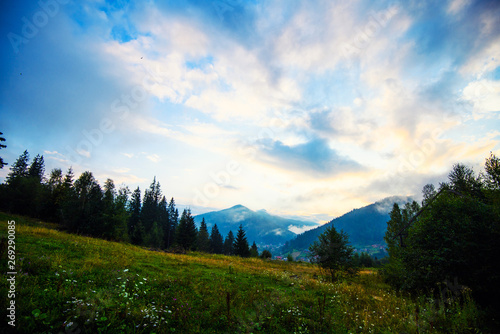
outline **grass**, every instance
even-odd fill
[[[16,220],[16,332],[27,333],[296,333],[477,333],[480,315],[473,301],[466,296],[448,303],[423,297],[415,299],[398,294],[385,284],[376,270],[365,270],[356,278],[332,284],[324,281],[318,275],[317,268],[307,263],[269,261],[253,258],[246,259],[192,252],[184,255],[150,251],[136,246],[68,234],[57,230],[53,225],[22,217],[0,214],[2,237],[6,236],[7,220]],[[7,296],[6,262],[3,258],[2,263],[1,296]],[[6,298],[2,298],[2,309],[7,309]],[[1,327],[7,327],[5,317]]]

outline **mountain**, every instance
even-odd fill
[[[318,236],[324,232],[327,227],[334,226],[337,231],[344,230],[349,236],[349,240],[351,245],[358,249],[372,253],[384,253],[380,246],[385,245],[384,237],[389,219],[389,214],[395,202],[401,205],[413,200],[409,197],[393,196],[367,206],[353,210],[340,217],[334,219],[328,223],[300,234],[295,239],[291,240],[283,247],[282,252],[286,253],[299,251],[302,252],[308,249],[311,244],[318,239]]]
[[[250,244],[254,242],[261,245],[274,245],[283,244],[297,235],[288,229],[291,227],[301,228],[305,226],[316,226],[316,223],[292,219],[288,219],[272,215],[263,210],[253,211],[242,205],[237,205],[230,208],[219,211],[210,212],[198,215],[194,217],[196,223],[198,228],[203,218],[204,218],[210,232],[213,225],[216,224],[221,234],[225,237],[231,229],[235,235],[241,223],[242,224],[248,240]]]

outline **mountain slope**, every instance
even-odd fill
[[[401,205],[411,200],[411,197],[405,197],[393,196],[375,203],[352,211],[332,220],[328,223],[311,230],[305,232],[299,235],[294,239],[288,242],[283,249],[284,253],[296,250],[302,251],[307,249],[312,243],[318,239],[318,236],[324,232],[326,228],[333,225],[337,231],[342,230],[348,234],[350,243],[359,249],[373,244],[380,245],[385,244],[383,238],[386,230],[390,212],[394,203],[396,202]]]
[[[237,205],[230,208],[198,215],[194,217],[196,223],[198,227],[204,217],[210,232],[213,225],[217,224],[219,231],[225,238],[231,229],[235,235],[241,223],[246,233],[247,238],[250,244],[254,241],[258,244],[271,244],[275,245],[282,244],[296,236],[297,235],[289,230],[290,226],[302,227],[305,226],[314,226],[318,224],[310,222],[284,218],[268,214],[265,210],[253,211],[242,205]]]

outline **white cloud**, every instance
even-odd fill
[[[147,155],[146,158],[155,163],[159,162],[161,159],[159,155],[155,154],[150,154],[152,155]]]

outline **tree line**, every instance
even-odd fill
[[[500,249],[500,160],[492,153],[486,160],[483,172],[476,174],[472,168],[462,164],[455,164],[448,176],[448,181],[440,184],[438,188],[431,184],[424,186],[422,204],[414,201],[401,207],[397,204],[393,205],[385,237],[388,248],[389,262],[383,270],[387,281],[397,288],[411,292],[425,291],[458,292],[466,288],[471,289],[473,294],[480,302],[498,306],[500,295],[498,287],[500,272],[497,261]]]
[[[210,234],[204,218],[198,230],[190,209],[184,209],[180,215],[173,197],[169,200],[162,193],[160,184],[155,177],[143,196],[139,186],[132,192],[124,185],[117,188],[112,179],[107,179],[102,187],[90,171],[85,171],[76,179],[71,166],[65,173],[59,168],[54,168],[46,177],[44,159],[43,155],[37,155],[31,160],[26,149],[12,165],[4,183],[0,185],[0,210],[42,219],[56,223],[69,232],[117,241],[127,242],[156,249],[176,251],[196,251],[246,257],[259,255],[255,241],[250,248],[242,224],[235,235],[231,230],[225,238],[221,235],[216,224],[211,229]],[[263,252],[262,256],[270,257],[269,252]],[[1,167],[6,164],[0,159]]]

